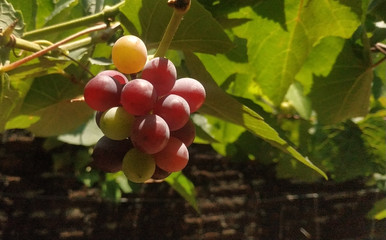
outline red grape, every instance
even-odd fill
[[[129,82],[125,75],[118,71],[114,70],[105,70],[101,72],[96,75],[106,75],[111,77],[118,81],[122,86]]]
[[[103,171],[112,173],[120,171],[122,168],[122,161],[127,151],[128,151],[133,147],[129,139],[122,140],[120,141],[112,140],[105,136],[99,139],[95,146],[93,151],[92,156],[93,161],[91,162],[91,166],[99,169]]]
[[[163,170],[167,172],[174,172],[182,170],[187,164],[189,159],[189,153],[187,148],[183,142],[176,138],[172,137],[171,136],[167,144],[164,149],[157,153],[153,155],[157,166]]]
[[[144,79],[135,79],[130,81],[123,87],[121,95],[121,103],[124,109],[129,113],[135,115],[144,115],[149,113],[152,109],[157,98],[157,95],[152,84]]]
[[[190,110],[189,105],[184,98],[174,94],[170,94],[161,98],[157,100],[156,104],[154,106],[153,113],[158,115],[162,117],[167,123],[171,131],[176,130],[184,126],[189,119]]]
[[[170,135],[170,131],[168,126],[164,119],[157,115],[151,114],[148,115],[140,116],[135,119],[132,130],[131,139],[135,147],[147,154],[153,154],[162,150],[166,145],[169,139]]]
[[[84,89],[84,98],[86,103],[93,109],[97,111],[104,111],[112,107],[119,106],[120,104],[120,98],[121,92],[123,85],[113,78],[107,75],[98,74],[87,83]]]
[[[166,178],[167,177],[172,173],[170,172],[168,172],[162,169],[157,166],[156,167],[152,177],[150,178],[156,180],[161,180]]]
[[[100,121],[102,116],[104,112],[100,111],[97,111],[95,114],[95,121],[98,127],[100,128]]]
[[[203,86],[200,82],[194,79],[190,78],[181,78],[176,81],[175,84],[170,92],[171,94],[175,94],[180,96],[184,98],[188,103],[190,107],[190,113],[192,113],[196,111],[201,107],[205,100],[206,96],[205,88]]]
[[[190,118],[189,121],[181,128],[175,131],[171,131],[170,136],[173,137],[177,138],[180,140],[188,147],[192,144],[195,138],[196,130],[195,131],[195,126],[192,120]]]
[[[166,94],[171,90],[175,83],[177,75],[176,69],[174,65],[169,59],[157,57],[147,62],[144,67],[141,77],[147,80],[153,84],[158,96],[162,96]]]

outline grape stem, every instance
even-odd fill
[[[72,35],[62,40],[36,52],[26,57],[12,63],[4,66],[0,68],[0,72],[7,72],[16,68],[23,64],[41,56],[59,47],[64,44],[73,40],[83,35],[96,31],[102,30],[108,27],[108,25],[104,23],[83,30]]]
[[[154,57],[164,57],[178,28],[181,22],[183,17],[190,8],[191,2],[190,0],[169,0],[168,5],[174,9],[173,13],[165,31],[160,43],[154,55]]]
[[[108,22],[118,14],[120,13],[120,7],[126,2],[123,1],[111,7],[105,7],[101,12],[84,17],[61,23],[34,30],[24,33],[23,38],[30,39],[49,34],[61,32],[65,30],[76,28],[84,26],[88,26],[95,23],[104,21],[104,22],[108,21]]]

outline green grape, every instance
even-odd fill
[[[137,183],[142,183],[151,178],[155,172],[156,166],[154,159],[151,155],[145,153],[135,148],[133,148],[127,152],[123,159],[122,166],[122,170],[129,181]]]
[[[132,125],[134,121],[134,116],[128,113],[121,107],[113,107],[103,113],[99,121],[99,125],[101,130],[105,136],[113,140],[122,140],[130,137],[132,130]]]

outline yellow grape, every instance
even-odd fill
[[[121,72],[126,74],[130,74],[140,72],[143,68],[146,63],[147,59],[147,49],[143,41],[139,38],[133,35],[125,35],[118,39],[115,43],[112,48],[112,60],[116,68]]]
[[[130,137],[132,129],[132,125],[134,121],[134,116],[128,113],[121,107],[113,107],[103,113],[99,121],[99,125],[101,130],[105,136],[113,140],[122,140]]]
[[[130,181],[137,183],[142,183],[151,178],[155,172],[156,166],[154,158],[150,155],[143,152],[135,148],[133,148],[127,152],[123,159],[122,166],[122,170],[125,175],[128,179]]]

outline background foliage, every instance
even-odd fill
[[[188,76],[198,79],[205,85],[208,94],[207,101],[198,114],[192,116],[198,131],[196,143],[211,144],[214,149],[234,161],[258,161],[262,164],[275,164],[277,177],[317,182],[326,172],[331,180],[345,181],[364,176],[370,184],[386,191],[386,101],[385,86],[386,80],[385,47],[386,29],[385,18],[386,0],[328,0],[324,1],[292,0],[253,0],[239,1],[217,0],[193,0],[191,8],[177,31],[167,55],[178,68],[179,77]],[[94,123],[92,111],[82,102],[70,102],[82,94],[83,86],[93,74],[113,67],[110,59],[111,45],[121,34],[133,34],[142,37],[152,55],[157,47],[172,13],[164,0],[60,0],[33,0],[28,4],[21,0],[1,1],[1,27],[3,31],[17,19],[14,35],[44,47],[101,21],[115,21],[120,23],[121,28],[100,31],[63,45],[48,55],[33,60],[1,75],[0,102],[0,130],[20,128],[31,130],[36,136],[47,137],[47,148],[55,148],[62,142],[92,146],[101,135]],[[89,153],[77,153],[77,174],[84,183],[90,185],[101,183],[106,195],[118,199],[122,192],[135,191],[135,185],[127,182],[121,173],[102,176],[96,170],[88,168]],[[166,180],[197,208],[194,198],[194,185],[179,172]],[[2,66],[31,54],[5,44],[7,40],[2,33],[0,56]],[[80,20],[77,24],[44,32],[34,32],[55,24],[65,24],[74,19]],[[65,163],[64,156],[58,156],[58,168]],[[383,209],[379,207],[371,216],[378,216]],[[86,17],[97,16],[91,21],[83,21]],[[105,6],[118,6],[111,11]]]

